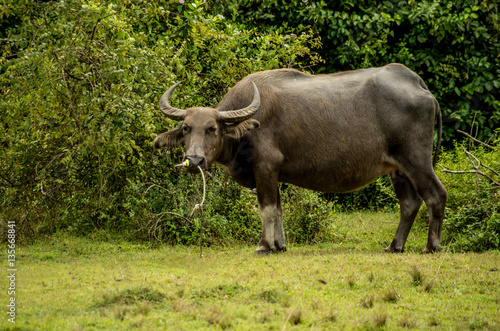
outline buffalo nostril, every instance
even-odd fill
[[[201,165],[203,163],[204,159],[203,157],[197,156],[186,156],[186,161],[189,161],[189,164],[186,165],[189,167],[197,167]]]

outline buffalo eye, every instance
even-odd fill
[[[215,134],[217,130],[217,128],[215,127],[212,127],[208,128],[206,132],[209,134]]]
[[[190,130],[191,129],[187,126],[185,124],[182,128],[182,133],[184,134],[188,134]]]

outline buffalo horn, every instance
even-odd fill
[[[182,81],[181,81],[169,88],[163,95],[160,100],[159,105],[162,112],[168,117],[175,120],[182,120],[185,118],[186,114],[186,110],[172,107],[169,103],[168,100],[172,92],[176,87],[182,83]]]
[[[254,96],[252,101],[250,105],[245,108],[237,110],[225,111],[219,112],[219,120],[225,122],[240,122],[245,120],[253,116],[259,107],[260,105],[260,96],[257,88],[254,82],[252,81]]]

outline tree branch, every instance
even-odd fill
[[[495,147],[487,144],[473,137],[469,134],[460,130],[457,129],[456,131],[466,136],[472,140],[481,144],[489,148],[494,149],[495,149]]]
[[[442,171],[446,173],[459,174],[469,174],[473,173],[474,174],[478,174],[484,177],[489,180],[489,182],[495,185],[496,186],[500,187],[500,183],[496,181],[488,175],[479,170],[458,171],[456,171],[450,170],[439,164],[438,164],[442,169]]]
[[[103,17],[98,18],[98,19],[94,26],[91,34],[90,40],[91,42],[94,38],[97,27],[101,20],[102,20],[114,15],[115,14],[110,14],[108,15],[107,15]]]
[[[163,212],[156,215],[155,214],[155,219],[150,220],[148,223],[148,234],[149,238],[155,237],[154,238],[159,241],[161,240],[158,236],[158,231],[159,225],[165,220],[162,220],[162,216],[167,214],[168,215],[172,215],[182,219],[186,222],[192,225],[193,225],[193,222],[187,218],[179,214],[172,212]],[[168,219],[171,220],[173,219]]]
[[[149,186],[144,193],[144,194],[148,192],[152,187],[157,187],[162,189],[171,194],[172,194],[174,193],[165,188],[159,185],[149,182],[145,183],[146,184],[153,184]]]
[[[500,174],[494,170],[484,164],[476,157],[471,153],[469,152],[464,148],[463,148],[465,153],[469,156],[469,158],[473,164],[475,169],[476,167],[473,162],[471,158],[471,157],[475,159],[478,163],[477,169],[480,166],[482,166],[486,168],[494,173],[499,176],[500,176]]]

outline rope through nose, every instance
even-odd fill
[[[200,204],[196,204],[193,209],[191,213],[191,217],[196,209],[200,209],[201,210],[203,205],[205,201],[206,193],[206,181],[204,173],[201,167],[199,166],[197,166],[202,176],[203,182],[203,194],[202,201]]]
[[[201,203],[195,205],[190,215],[190,217],[194,214],[195,210],[199,209],[200,211],[200,226],[199,239],[200,255],[200,259],[202,256],[202,247],[203,227],[203,210],[202,208],[205,201],[206,193],[206,179],[203,171],[201,167],[197,166],[202,176],[203,182],[203,195]]]

